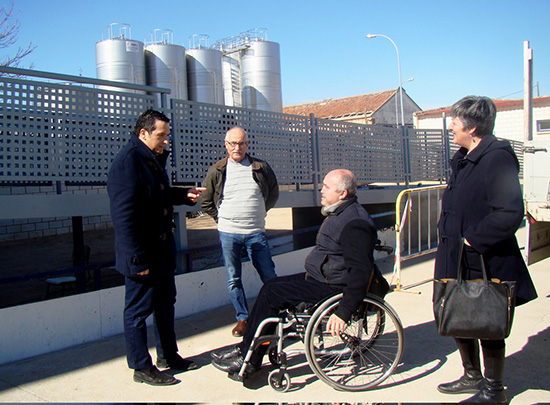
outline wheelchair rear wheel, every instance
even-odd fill
[[[330,316],[338,307],[342,294],[339,294],[322,303],[312,316],[307,326],[305,337],[305,349],[308,362],[315,374],[323,381],[334,388],[346,391],[360,391],[369,389],[378,385],[389,377],[398,365],[403,352],[404,340],[403,329],[399,318],[393,309],[386,303],[376,297],[367,295],[360,310],[352,316],[344,332],[339,336],[334,336],[326,332],[326,324]]]

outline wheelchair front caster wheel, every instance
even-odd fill
[[[275,347],[271,347],[268,352],[268,356],[271,364],[275,366],[281,366],[281,363],[279,359],[278,360],[277,348]]]
[[[276,369],[271,371],[268,376],[268,381],[271,387],[275,390],[281,392],[286,392],[289,390],[291,382],[290,375],[286,372],[281,371]]]

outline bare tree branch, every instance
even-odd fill
[[[20,25],[19,21],[15,19],[14,3],[12,1],[8,10],[3,7],[0,7],[0,49],[9,48],[17,42],[19,33]],[[19,47],[18,48],[14,56],[6,55],[0,59],[0,65],[8,67],[17,67],[23,58],[24,58],[34,51],[36,47],[30,42],[25,48]]]

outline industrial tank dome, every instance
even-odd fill
[[[146,84],[145,76],[144,43],[131,39],[131,30],[128,24],[113,23],[108,27],[109,38],[96,43],[96,70],[98,79],[130,83],[142,85]],[[139,92],[120,88],[107,87],[101,86],[108,89],[129,92]],[[116,28],[120,31],[116,34],[115,32]]]

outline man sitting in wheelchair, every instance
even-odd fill
[[[314,304],[338,293],[343,293],[343,297],[335,313],[331,315],[326,326],[328,332],[335,336],[343,332],[351,316],[359,307],[365,296],[373,270],[379,278],[383,279],[374,265],[373,251],[377,240],[377,233],[375,225],[369,214],[356,200],[357,182],[353,172],[343,169],[338,169],[328,173],[324,179],[321,194],[322,212],[326,217],[318,232],[315,246],[305,260],[305,268],[306,272],[272,279],[266,282],[261,289],[250,314],[242,342],[233,347],[212,352],[212,364],[218,369],[230,374],[239,372],[243,365],[245,355],[253,341],[256,330],[262,321],[270,317],[276,317],[282,311],[294,308],[304,302]],[[248,376],[260,369],[267,346],[262,344],[252,355],[246,368]],[[276,324],[264,328],[264,334],[272,334]]]

